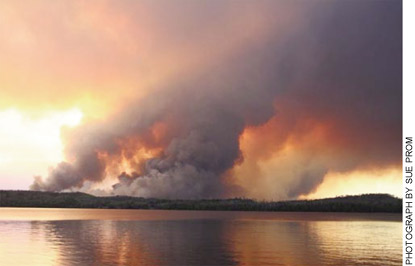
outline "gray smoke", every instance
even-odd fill
[[[245,127],[258,125],[266,121],[274,115],[273,101],[280,85],[278,71],[272,74],[269,69],[270,59],[259,49],[242,56],[235,56],[234,63],[205,76],[201,75],[162,91],[129,105],[126,109],[111,119],[103,122],[88,123],[68,133],[69,141],[66,152],[68,158],[75,158],[72,163],[62,162],[53,169],[45,181],[37,179],[31,189],[57,191],[74,187],[82,187],[85,181],[102,181],[107,166],[104,159],[100,159],[100,154],[104,153],[112,157],[121,156],[124,147],[119,144],[119,140],[146,135],[156,123],[161,122],[167,124],[168,132],[163,141],[166,145],[160,156],[146,160],[137,171],[141,174],[119,179],[120,183],[114,186],[114,193],[119,194],[137,195],[149,197],[153,196],[175,198],[216,197],[222,195],[226,186],[221,177],[240,158],[239,137]],[[270,62],[279,61],[275,54]],[[250,64],[244,62],[247,58]]]
[[[105,179],[115,164],[125,157],[135,166],[134,173],[126,173],[120,168],[119,183],[113,186],[113,194],[171,198],[196,198],[219,197],[229,194],[234,188],[225,179],[230,169],[243,159],[239,145],[239,138],[245,128],[263,124],[279,113],[274,108],[275,99],[285,99],[297,109],[286,115],[292,120],[294,125],[307,114],[319,118],[335,112],[340,124],[352,139],[376,135],[365,144],[369,150],[388,140],[387,149],[378,149],[364,156],[370,160],[388,163],[400,161],[395,146],[400,137],[400,49],[398,36],[401,6],[392,1],[374,2],[349,1],[345,3],[334,1],[299,2],[291,6],[279,1],[263,1],[261,9],[252,9],[261,15],[266,29],[259,39],[250,39],[224,55],[209,61],[210,63],[177,77],[167,84],[144,97],[125,104],[121,111],[104,121],[90,122],[65,133],[67,162],[62,162],[53,168],[46,179],[36,178],[31,188],[37,190],[58,191],[82,187],[88,182],[99,182]],[[331,166],[320,161],[298,171],[297,182],[286,189],[290,198],[309,192],[319,184]],[[135,162],[132,153],[144,147],[159,147],[162,151],[151,158]],[[292,19],[294,25],[285,25],[289,30],[281,29],[280,17],[289,12],[297,16]],[[168,128],[160,140],[154,136],[152,130],[159,122]],[[358,167],[358,161],[345,165],[335,167],[344,171]],[[128,139],[138,139],[135,145],[124,145]],[[186,16],[183,11],[175,9],[176,16]],[[189,24],[196,21],[193,14],[189,19]],[[181,38],[188,38],[179,28]],[[221,4],[214,2],[215,10]],[[238,2],[232,8],[238,11]],[[385,126],[384,132],[376,131]],[[250,6],[245,2],[240,7]],[[374,118],[378,111],[380,118]]]

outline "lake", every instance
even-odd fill
[[[329,266],[380,265],[385,266],[402,264],[402,226],[400,214],[316,213],[198,211],[128,210],[73,209],[12,208],[0,208],[0,265],[169,265],[284,265],[291,266],[304,265]]]

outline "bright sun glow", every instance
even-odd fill
[[[63,147],[60,136],[60,131],[63,126],[72,127],[77,125],[82,121],[83,114],[79,109],[73,108],[72,110],[49,112],[41,116],[34,118],[16,109],[9,109],[0,111],[0,149],[0,172],[7,174],[0,176],[0,186],[3,188],[11,188],[21,186],[23,184],[29,185],[34,176],[27,176],[28,170],[34,174],[45,174],[45,169],[63,159],[63,155],[62,151]]]
[[[333,197],[345,195],[357,195],[367,193],[388,193],[401,198],[402,180],[402,170],[398,167],[391,167],[391,168],[371,170],[372,171],[355,171],[348,173],[328,173],[325,177],[324,182],[312,193],[306,196],[300,197],[303,199],[315,199],[327,197]]]

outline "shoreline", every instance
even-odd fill
[[[229,199],[203,199],[195,200],[143,198],[124,196],[98,197],[84,193],[74,192],[67,192],[63,193],[53,192],[25,191],[0,190],[0,207],[35,208],[46,208],[103,209],[119,209],[128,210],[132,209],[145,210],[178,210],[211,211],[234,211],[257,212],[316,212],[339,213],[402,213],[402,199],[396,198],[387,194],[366,194],[355,196],[347,196],[331,198],[312,200],[276,201],[258,201],[250,199],[237,198]]]

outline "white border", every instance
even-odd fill
[[[405,243],[406,239],[407,229],[405,222],[407,221],[405,213],[406,209],[406,206],[410,201],[413,207],[414,199],[405,199],[405,192],[408,188],[413,190],[415,186],[415,181],[411,184],[407,184],[405,181],[406,178],[405,167],[410,165],[405,162],[405,137],[415,137],[415,129],[414,125],[415,117],[415,95],[414,91],[415,85],[415,19],[415,0],[403,0],[403,140],[403,184],[402,188],[403,204],[402,244],[403,259],[402,261],[403,265],[415,265],[415,260],[414,255],[415,251],[414,246],[415,239],[410,240],[411,245],[412,255],[411,264],[408,264],[406,260],[407,256],[406,251],[408,247]],[[414,235],[415,231],[412,231],[412,235]],[[411,219],[415,218],[413,215]]]

